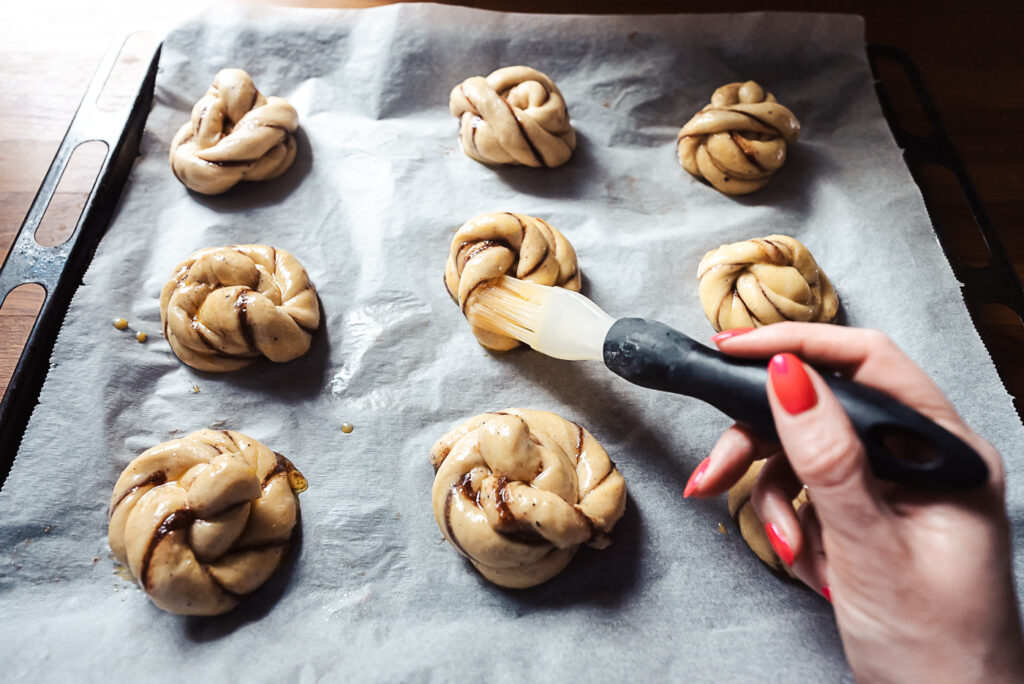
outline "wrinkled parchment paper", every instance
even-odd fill
[[[1010,510],[1022,541],[1021,427],[974,328],[872,91],[860,18],[797,14],[602,18],[511,15],[433,6],[395,6],[362,11],[228,10],[185,23],[167,36],[141,154],[115,219],[70,307],[41,399],[0,500],[0,655],[4,678],[159,681],[316,680],[833,681],[849,677],[828,603],[766,570],[728,522],[724,501],[683,501],[683,483],[730,421],[697,401],[632,387],[597,364],[570,364],[526,351],[497,356],[480,349],[441,283],[451,231],[478,212],[512,210],[543,217],[573,241],[585,276],[584,292],[612,314],[656,317],[701,340],[713,333],[698,302],[695,272],[700,255],[721,243],[782,231],[804,240],[837,286],[849,324],[882,328],[930,372],[973,425],[1008,456]],[[238,429],[290,457],[312,484],[302,496],[302,535],[291,563],[243,607],[213,620],[164,614],[117,572],[105,540],[109,491],[126,462],[151,445],[211,425]],[[509,406],[548,408],[584,425],[604,444],[629,483],[628,510],[606,552],[583,549],[560,577],[529,591],[507,591],[489,585],[443,540],[431,513],[429,448],[436,438],[468,415]],[[180,365],[160,335],[158,294],[176,263],[198,247],[246,242],[267,242],[297,254],[317,284],[327,320],[307,358],[215,377]],[[284,178],[208,198],[188,193],[172,176],[166,159],[169,142],[220,67],[247,68],[263,93],[286,96],[300,112],[299,159]],[[558,170],[489,169],[463,156],[447,105],[449,90],[462,79],[521,62],[550,74],[566,96],[581,144],[571,162]],[[766,85],[802,119],[804,135],[771,185],[747,198],[728,198],[690,178],[675,161],[675,132],[723,83],[751,78]],[[120,315],[151,336],[144,345],[109,324]]]

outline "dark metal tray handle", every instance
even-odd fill
[[[963,296],[977,325],[982,306],[993,303],[1006,306],[1024,320],[1024,292],[1017,274],[987,215],[977,192],[916,66],[905,52],[895,47],[870,45],[868,49],[869,62],[876,79],[876,88],[884,114],[898,143],[903,150],[907,165],[919,187],[924,187],[923,168],[930,164],[940,165],[953,173],[962,191],[975,224],[991,255],[990,264],[983,266],[969,265],[953,251],[943,230],[935,231],[957,279],[962,283]],[[902,69],[930,125],[931,133],[926,136],[914,134],[902,125],[879,73],[878,64],[887,60]],[[929,207],[933,224],[942,224],[935,210]]]
[[[111,112],[100,109],[97,103],[128,36],[115,42],[98,67],[24,220],[0,272],[0,299],[19,286],[31,283],[43,286],[45,297],[0,406],[0,484],[6,477],[43,384],[56,337],[74,293],[110,220],[139,149],[139,144],[152,101],[159,54],[158,45],[138,85],[134,102]],[[79,145],[91,141],[102,141],[108,149],[71,237],[61,244],[47,248],[36,241],[36,231],[72,155]]]

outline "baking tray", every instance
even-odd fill
[[[138,83],[132,103],[114,111],[103,111],[96,103],[129,36],[122,36],[100,63],[0,271],[0,298],[22,284],[35,283],[43,287],[46,295],[0,406],[0,487],[6,479],[44,382],[53,347],[72,297],[113,214],[135,158],[152,103],[160,50],[157,44]],[[1024,289],[985,212],[978,195],[914,63],[906,53],[895,47],[868,45],[867,52],[881,107],[915,182],[922,187],[925,166],[940,165],[953,174],[963,194],[975,226],[992,258],[983,266],[970,264],[953,249],[951,226],[945,225],[926,193],[925,202],[938,240],[960,284],[964,300],[977,328],[983,307],[993,303],[1008,307],[1024,324]],[[35,234],[73,152],[82,143],[101,140],[108,149],[70,239],[59,245],[46,248],[36,241]],[[924,136],[905,127],[880,66],[889,64],[910,84],[915,102],[927,118],[930,132]],[[997,369],[1006,385],[1006,369]]]

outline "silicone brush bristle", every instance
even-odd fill
[[[492,332],[512,337],[532,347],[543,316],[543,306],[547,301],[549,288],[528,283],[506,276],[504,276],[480,287],[472,299],[468,310],[477,325]]]
[[[467,312],[480,327],[518,340],[546,355],[565,360],[599,360],[603,358],[603,345],[604,339],[614,320],[588,299],[578,293],[563,288],[546,286],[506,276],[502,276],[482,286],[474,294]]]

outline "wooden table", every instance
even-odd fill
[[[865,15],[868,42],[902,47],[916,61],[1019,275],[1024,268],[1024,138],[1019,131],[1024,114],[1024,54],[1019,37],[1024,24],[1024,6],[1020,3],[935,1],[927,8],[902,8],[891,2],[832,2],[828,10]],[[37,0],[7,4],[0,27],[0,251],[5,256],[99,61],[119,32],[184,18],[207,4],[196,0],[151,0],[148,4],[129,0]],[[765,9],[816,12],[822,5],[811,2],[690,2],[598,0],[497,0],[456,4],[513,11],[615,13],[755,11]],[[984,312],[977,323],[1020,412],[1024,395],[1024,329],[1013,312],[995,307]],[[42,298],[41,288],[22,287],[9,296],[0,310],[0,393],[4,392]],[[81,203],[91,184],[90,157],[86,152],[79,169],[67,172],[39,235],[54,245],[73,230]],[[924,190],[933,208],[957,227],[958,249],[984,260],[984,254],[957,193],[941,175],[927,179]],[[268,3],[300,6],[360,7],[386,3],[369,0],[300,0]]]

